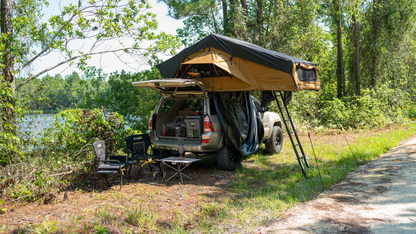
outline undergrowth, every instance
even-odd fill
[[[7,154],[0,155],[8,164],[0,167],[0,185],[4,188],[1,195],[14,201],[19,200],[33,201],[45,198],[48,193],[54,193],[71,187],[81,187],[85,188],[91,184],[91,180],[95,179],[94,172],[95,155],[91,144],[98,139],[105,140],[108,152],[120,150],[124,148],[124,137],[134,132],[130,129],[125,130],[123,118],[116,113],[109,115],[99,109],[90,110],[82,109],[69,109],[56,114],[50,125],[38,131],[30,125],[20,131],[15,149]]]

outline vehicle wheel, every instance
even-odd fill
[[[266,151],[272,154],[277,154],[281,151],[283,143],[283,134],[282,129],[278,126],[274,126],[272,132],[271,137],[265,141]]]
[[[240,155],[232,150],[227,146],[225,146],[217,152],[217,162],[220,169],[230,171],[234,171],[241,163],[242,159],[241,155]]]

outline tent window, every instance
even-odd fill
[[[317,78],[316,75],[315,70],[311,69],[307,69],[300,67],[298,68],[297,69],[297,74],[299,78],[300,81],[305,82],[316,82]]]
[[[224,70],[213,64],[193,64],[185,74],[183,78],[196,78],[215,77],[228,76],[232,76],[231,74]]]

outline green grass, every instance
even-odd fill
[[[139,183],[135,189],[138,195],[129,196],[121,191],[115,191],[105,196],[96,193],[91,194],[99,201],[106,201],[105,197],[113,201],[124,201],[116,204],[109,202],[100,206],[90,215],[79,215],[72,218],[69,227],[75,231],[79,230],[79,225],[83,224],[84,233],[109,233],[112,229],[119,230],[123,233],[244,233],[255,232],[258,228],[279,217],[288,209],[298,204],[311,199],[323,191],[312,148],[307,137],[303,136],[301,139],[305,152],[309,157],[311,168],[307,173],[309,179],[305,179],[301,171],[289,140],[284,143],[283,151],[277,155],[268,155],[263,147],[255,154],[244,160],[242,166],[234,173],[228,174],[229,181],[214,188],[216,192],[207,195],[197,187],[194,192],[182,188],[177,191],[182,198],[198,199],[198,203],[190,206],[186,210],[180,209],[176,202],[170,203],[166,202],[165,191],[163,187],[147,190]],[[315,153],[322,177],[324,187],[328,188],[359,166],[378,157],[397,145],[401,141],[408,138],[416,133],[416,125],[408,125],[395,130],[375,132],[365,131],[358,133],[348,132],[344,134],[350,139],[360,135],[348,145],[343,135],[313,137]],[[39,225],[32,227],[31,231],[37,230],[41,232],[50,230],[55,231],[57,223],[47,221]],[[190,194],[196,192],[199,198],[193,198]],[[158,210],[159,205],[171,210]],[[169,217],[163,213],[168,211]],[[204,166],[209,168],[211,164]]]
[[[199,217],[198,222],[193,231],[202,233],[211,232],[252,232],[272,219],[276,219],[288,209],[300,203],[311,199],[323,191],[309,139],[303,138],[303,146],[306,154],[310,156],[309,161],[311,168],[307,173],[308,179],[305,180],[297,161],[290,143],[286,141],[283,152],[277,155],[265,156],[265,149],[261,150],[244,161],[243,166],[237,170],[235,177],[228,189],[229,196],[203,205]],[[371,137],[360,136],[349,148],[345,139],[342,145],[338,143],[314,142],[315,152],[325,188],[329,187],[346,176],[349,172],[354,171],[356,167],[374,159],[385,153],[390,149],[398,145],[398,143],[416,133],[416,126],[410,125],[388,133],[382,132]]]

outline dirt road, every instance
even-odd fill
[[[416,135],[415,135],[372,162],[358,167],[356,171],[349,174],[346,179],[328,189],[313,200],[299,205],[288,211],[280,218],[271,223],[266,227],[259,229],[258,233],[416,233]]]

